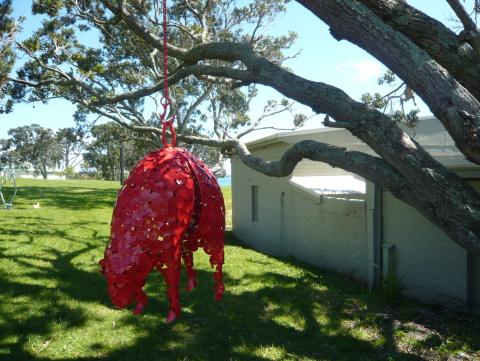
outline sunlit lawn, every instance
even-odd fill
[[[480,319],[403,301],[393,309],[383,304],[377,295],[346,277],[305,267],[298,263],[287,262],[263,255],[233,241],[230,234],[226,254],[225,277],[227,291],[221,304],[213,300],[212,273],[205,255],[196,255],[200,286],[191,293],[182,292],[183,314],[178,321],[170,325],[164,323],[167,307],[163,281],[158,274],[151,275],[147,286],[150,302],[142,316],[134,316],[127,310],[114,310],[107,296],[104,280],[98,272],[98,261],[108,240],[110,218],[118,185],[112,182],[90,181],[22,181],[14,209],[10,211],[0,210],[0,359],[11,360],[173,360],[400,360],[447,359],[453,353],[459,357],[480,357]],[[230,189],[226,188],[224,193],[230,210]],[[41,208],[35,210],[32,205],[38,202]]]

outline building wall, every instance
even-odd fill
[[[60,175],[52,173],[47,173],[47,180],[65,180],[66,178],[66,176],[64,175]],[[24,173],[17,176],[18,178],[35,179],[43,179],[43,177],[39,174],[37,174],[37,175]]]
[[[383,244],[394,245],[396,275],[404,289],[404,293],[427,302],[448,304],[454,306],[465,306],[467,302],[467,282],[468,278],[467,253],[464,249],[455,243],[439,229],[422,216],[415,209],[396,199],[389,191],[383,191],[382,196],[383,215],[382,220],[382,236]],[[480,268],[476,264],[471,267],[475,270],[474,287],[476,296],[480,294]],[[480,181],[475,181],[474,186],[480,190]]]
[[[280,220],[281,197],[282,191],[288,187],[288,177],[279,178],[269,177],[263,175],[245,166],[237,156],[233,156],[231,160],[232,174],[232,224],[234,234],[248,244],[263,252],[276,256],[281,255],[280,250],[280,229],[281,225]],[[270,160],[278,160],[279,156],[288,148],[288,144],[276,144],[261,149],[257,149],[254,154]],[[259,222],[252,222],[252,203],[251,186],[258,186],[258,200]]]
[[[235,155],[232,159],[232,183],[233,233],[246,243],[263,252],[276,256],[291,256],[315,266],[347,273],[361,280],[367,280],[367,256],[365,220],[365,201],[357,199],[340,199],[310,194],[289,183],[289,177],[279,178],[267,177],[246,167]],[[254,154],[270,160],[276,160],[289,146],[285,144],[277,144],[261,149],[255,149]],[[258,222],[252,222],[252,186],[258,186]],[[316,167],[309,164],[303,169],[313,169],[312,173],[303,173],[303,175],[321,175],[325,170],[325,174],[331,175],[331,167],[321,165],[317,162]],[[298,175],[295,169],[294,175]]]
[[[373,202],[356,199],[345,199],[315,196],[289,183],[289,177],[279,178],[267,177],[248,168],[237,157],[232,156],[233,232],[246,243],[263,252],[276,256],[292,256],[315,266],[345,272],[361,280],[367,280],[372,277],[374,244],[368,241],[374,231],[372,227],[367,238],[367,228],[373,220]],[[480,311],[480,257],[470,255],[415,210],[397,199],[387,191],[382,191],[380,240],[383,246],[395,245],[394,258],[396,274],[407,295],[424,301],[464,307],[469,301]],[[303,160],[294,171],[295,176],[346,174],[321,163]],[[253,153],[269,160],[277,160],[290,145],[283,143],[277,143],[265,147],[255,149]],[[258,186],[258,222],[252,222],[251,186]],[[474,187],[480,191],[480,180],[470,181]],[[466,285],[470,282],[470,291]],[[367,195],[372,192],[372,186]]]
[[[292,255],[296,258],[318,267],[329,269],[349,274],[359,280],[366,281],[368,269],[365,220],[366,208],[364,200],[356,199],[338,198],[322,196],[315,197],[291,186],[289,191],[285,193],[285,212],[284,239],[281,249],[285,255]]]
[[[334,168],[325,163],[305,159],[298,163],[293,172],[292,176],[317,176],[326,175],[330,176],[345,175],[352,174],[340,168]]]

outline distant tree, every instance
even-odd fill
[[[10,140],[8,139],[0,139],[0,166],[11,165],[15,165],[19,163],[15,158],[12,150],[10,144]]]
[[[9,159],[14,162],[19,166],[28,164],[33,166],[36,172],[40,173],[44,179],[47,179],[47,168],[55,166],[58,162],[62,160],[62,151],[61,146],[58,142],[54,132],[48,128],[44,128],[36,124],[14,128],[8,131],[9,138],[4,143],[4,154],[8,154]]]
[[[69,167],[78,160],[85,146],[83,139],[83,132],[80,131],[74,128],[70,127],[71,128],[63,128],[59,129],[56,133],[57,142],[59,143],[62,148],[63,154],[63,160],[65,169]]]
[[[114,122],[107,123],[93,126],[91,130],[92,141],[87,145],[83,156],[85,164],[89,167],[96,168],[104,180],[119,180],[120,153],[120,147],[123,142],[125,149],[125,168],[128,170],[132,168],[140,158],[144,156],[152,147],[151,143],[142,138],[138,138],[134,133]]]

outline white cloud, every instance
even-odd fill
[[[337,64],[335,69],[338,72],[351,77],[355,81],[365,81],[369,80],[373,78],[378,78],[382,73],[382,67],[380,63],[376,61],[372,60],[362,60],[358,61],[349,61]]]

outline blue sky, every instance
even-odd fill
[[[293,1],[289,3],[287,13],[279,17],[271,27],[270,32],[280,34],[292,30],[298,32],[299,38],[292,50],[291,55],[301,50],[300,55],[295,59],[289,60],[287,64],[296,74],[312,80],[322,81],[341,88],[349,94],[353,99],[359,99],[362,93],[381,90],[377,84],[377,78],[385,71],[385,67],[363,50],[345,41],[338,42],[330,36],[327,26],[302,6]],[[13,127],[35,123],[55,129],[74,125],[73,118],[75,107],[66,101],[60,100],[55,100],[45,104],[25,104],[17,105],[13,113],[6,115],[1,115],[0,124],[0,138],[5,137],[8,130]],[[454,15],[448,6],[445,0],[410,0],[409,3],[430,15],[451,26],[455,26],[453,21]],[[41,19],[30,14],[31,0],[13,0],[14,10],[14,16],[27,16],[24,26],[24,34],[20,36],[20,40],[40,24]],[[267,99],[281,99],[281,95],[270,88],[262,87],[258,97],[253,103],[250,115],[254,118],[259,116]],[[280,127],[290,127],[292,118],[286,115],[269,119],[264,125]],[[310,119],[306,124],[306,128],[313,128],[320,127],[322,119],[317,116]],[[419,100],[417,103],[421,111],[420,115],[430,115],[429,109]],[[250,134],[249,139],[265,136],[273,131],[263,131]],[[295,109],[310,115],[312,110],[300,104],[296,104]],[[471,6],[472,0],[467,0],[466,6]]]

